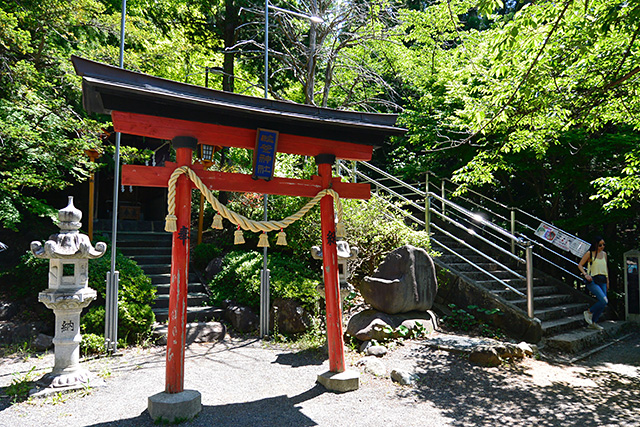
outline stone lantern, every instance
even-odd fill
[[[87,383],[89,372],[79,366],[79,348],[81,340],[80,327],[80,316],[82,309],[88,306],[96,297],[96,291],[88,287],[88,259],[99,258],[105,254],[107,247],[105,243],[99,242],[94,249],[88,236],[78,232],[81,226],[82,212],[73,206],[73,197],[69,197],[69,205],[58,212],[59,233],[51,235],[44,245],[37,241],[31,242],[31,251],[38,258],[49,259],[48,289],[39,293],[39,300],[55,312],[55,331],[54,342],[55,364],[52,372],[44,376],[39,382],[43,386],[57,389],[77,387]]]
[[[340,295],[342,302],[353,290],[353,286],[347,282],[347,280],[350,274],[348,266],[348,261],[355,258],[358,253],[358,247],[350,247],[346,241],[336,241],[338,260],[338,272],[340,288]],[[313,246],[311,249],[312,258],[322,260],[323,258],[321,247]],[[320,284],[317,289],[320,292],[324,294],[324,284]]]

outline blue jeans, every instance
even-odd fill
[[[593,280],[586,285],[589,291],[597,298],[597,302],[589,309],[593,316],[592,318],[594,323],[597,322],[604,310],[608,302],[607,295],[607,280],[606,276],[602,275],[597,275],[592,277]]]

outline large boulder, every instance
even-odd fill
[[[295,300],[291,299],[276,298],[273,303],[270,314],[270,324],[273,329],[277,328],[279,333],[293,334],[302,333],[309,329],[312,324],[312,316],[304,309],[300,303]]]
[[[374,273],[373,277],[366,277],[359,289],[365,301],[377,310],[390,314],[403,313],[414,311],[425,311],[431,309],[437,290],[437,282],[435,269],[433,261],[425,250],[409,245],[405,245],[389,253]]]

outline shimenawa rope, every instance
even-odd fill
[[[177,218],[175,215],[175,206],[176,184],[180,175],[186,174],[189,178],[201,192],[216,211],[223,217],[227,219],[234,224],[239,226],[243,229],[255,232],[265,232],[278,230],[282,230],[301,218],[326,195],[333,197],[336,204],[336,209],[338,220],[338,224],[336,228],[336,237],[340,238],[344,236],[344,228],[342,224],[343,211],[338,192],[331,189],[323,189],[312,199],[296,213],[279,221],[254,221],[228,209],[227,207],[220,203],[212,193],[204,184],[195,172],[187,166],[183,166],[175,169],[170,178],[168,184],[168,214],[166,218],[165,230],[169,232],[173,232],[177,231]]]

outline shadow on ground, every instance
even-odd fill
[[[307,427],[316,426],[317,423],[302,413],[297,405],[307,400],[312,399],[327,391],[321,386],[317,385],[302,394],[290,398],[284,395],[263,399],[257,401],[213,406],[203,406],[202,411],[189,425],[202,425],[211,426],[215,425],[256,426],[290,426]],[[105,427],[109,426],[136,427],[153,425],[148,412],[145,411],[135,418],[119,420],[115,423],[109,422],[95,424],[91,427]]]
[[[451,418],[451,425],[458,426],[497,425],[558,426],[640,426],[640,378],[636,367],[640,366],[640,344],[636,344],[631,350],[637,356],[621,361],[632,365],[631,374],[626,374],[607,369],[605,365],[616,364],[615,360],[581,363],[578,370],[579,374],[568,384],[563,377],[552,377],[542,385],[533,381],[529,373],[521,367],[505,368],[484,368],[471,365],[464,357],[433,350],[427,347],[417,348],[413,355],[418,361],[416,372],[421,378],[414,388],[403,388],[398,393],[400,397],[411,397],[431,402],[446,416]],[[569,365],[551,365],[547,368],[570,369]]]

